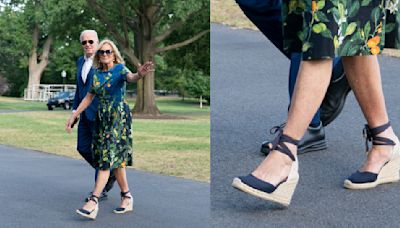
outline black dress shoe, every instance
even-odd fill
[[[116,178],[113,172],[111,172],[107,183],[106,182],[105,191],[108,192],[113,188],[113,187],[116,180]]]
[[[301,154],[309,152],[323,150],[327,148],[325,137],[325,132],[321,122],[318,127],[308,127],[303,137],[300,141],[298,145],[298,154]],[[268,155],[271,150],[269,146],[270,142],[271,141],[266,141],[262,143],[261,150],[260,152],[266,155]],[[285,123],[281,125],[273,127],[270,131],[271,134],[274,134],[284,127]]]
[[[333,70],[332,80],[331,81],[323,101],[320,107],[320,118],[323,126],[326,126],[336,119],[341,112],[344,106],[345,102],[347,96],[351,90],[346,77],[342,64],[338,63]]]

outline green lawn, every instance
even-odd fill
[[[47,110],[47,107],[44,102],[31,102],[23,101],[23,99],[19,98],[15,98],[1,97],[0,95],[0,110]]]
[[[187,100],[183,101],[179,98],[159,98],[156,103],[163,114],[181,117],[176,119],[134,119],[133,123],[134,137],[134,168],[167,175],[171,175],[203,181],[209,181],[210,173],[210,133],[209,106],[198,107],[198,103],[194,100]],[[71,112],[60,109],[54,111],[48,111],[44,102],[28,102],[21,99],[0,97],[0,143],[25,148],[76,158],[81,158],[76,151],[76,128],[72,134],[67,134],[64,129],[65,123]],[[33,110],[30,112],[1,113],[2,110]],[[130,100],[132,109],[134,101]]]

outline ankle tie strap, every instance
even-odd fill
[[[120,192],[121,199],[122,198],[131,198],[131,196],[127,196],[128,192],[129,193],[131,192],[129,191],[125,192]]]
[[[269,132],[270,132],[271,135],[275,134],[280,131],[283,131],[283,129],[286,124],[286,122],[285,122],[280,125],[275,126],[271,128]]]
[[[290,143],[296,146],[298,145],[299,141],[300,140],[296,140],[291,137],[287,135],[283,134],[283,130],[284,129],[280,128],[276,131],[279,131],[279,133],[275,139],[269,144],[269,146],[271,149],[272,150],[276,150],[290,157],[292,161],[296,161],[295,157],[286,145],[284,144],[285,142]]]
[[[389,122],[385,124],[371,129],[366,123],[363,131],[363,137],[365,138],[366,152],[370,151],[369,150],[369,141],[372,142],[373,145],[389,145],[394,146],[395,144],[395,142],[393,140],[383,137],[376,136],[379,134],[384,131],[391,126],[389,120]]]
[[[94,203],[98,204],[99,197],[95,195],[92,194],[88,199],[90,202],[90,200],[96,202]]]

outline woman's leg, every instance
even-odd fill
[[[318,109],[323,99],[329,84],[332,68],[332,60],[314,60],[312,61],[303,61],[301,64],[291,104],[289,111],[287,123],[283,131],[287,135],[297,140],[301,139],[315,113]],[[286,178],[290,171],[292,160],[287,156],[277,151],[272,151],[267,157],[256,169],[252,174],[258,178],[271,184],[276,185]],[[291,144],[286,144],[292,153],[297,154],[297,147]]]
[[[108,180],[110,173],[110,171],[108,170],[99,170],[98,172],[96,181],[94,189],[92,193],[94,195],[99,197],[105,186]],[[90,211],[94,209],[96,205],[96,203],[90,200],[83,206],[83,209]]]
[[[389,120],[386,110],[385,102],[382,87],[380,70],[377,56],[359,56],[355,57],[343,57],[343,63],[349,83],[353,90],[357,100],[360,106],[370,128],[372,128],[386,124]],[[389,159],[390,153],[392,149],[392,146],[377,146],[373,145],[366,161],[359,171],[367,171],[375,173],[378,173],[382,167]],[[384,137],[394,140],[396,137],[391,127],[390,127],[378,135]]]
[[[126,169],[124,168],[116,168],[115,170],[114,168],[114,173],[117,180],[119,186],[121,190],[121,192],[125,192],[129,191],[128,180],[127,182],[126,173]],[[119,207],[124,208],[129,204],[129,198],[123,198]],[[132,197],[131,193],[128,193],[127,195]]]

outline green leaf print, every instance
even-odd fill
[[[389,33],[393,31],[395,29],[396,25],[395,23],[388,23],[390,24],[386,24],[385,29],[385,33]]]
[[[339,46],[339,43],[337,35],[335,35],[334,38],[334,47],[336,50]]]
[[[352,41],[357,42],[361,44],[365,43],[364,42],[364,40],[362,36],[362,32],[363,30],[359,28],[357,31],[357,33],[356,31],[351,39]]]
[[[356,29],[357,25],[357,23],[353,22],[351,23],[350,23],[346,29],[346,31],[345,35],[348,36],[352,34],[353,34]]]
[[[326,38],[332,39],[333,38],[330,30],[326,29],[322,31],[321,35]]]
[[[300,30],[297,34],[297,37],[299,37],[299,40],[304,41],[305,40],[307,36],[307,32],[303,30],[301,32]]]
[[[371,29],[370,21],[369,23],[368,21],[365,25],[363,30],[365,35],[368,35],[370,33]]]
[[[314,25],[313,26],[313,32],[318,34],[327,29],[327,26],[323,23],[319,23]]]
[[[348,17],[353,17],[357,14],[360,7],[360,4],[358,0],[355,0],[352,4],[350,10],[348,14]]]
[[[338,7],[339,1],[340,0],[333,0],[331,1],[334,6],[337,7]]]
[[[288,6],[289,10],[289,14],[295,11],[297,7],[297,0],[290,0],[289,3],[289,8]]]
[[[340,14],[337,8],[331,8],[330,10],[333,16],[336,23],[337,25],[340,19]]]
[[[372,0],[362,0],[361,6],[368,6]]]
[[[325,6],[325,0],[321,0],[317,2],[317,8],[318,10],[322,10]]]
[[[300,11],[297,13],[301,13],[299,14],[303,13],[306,8],[306,4],[304,0],[302,0],[298,2],[297,9]]]
[[[302,47],[302,52],[306,52],[311,46],[311,43],[307,42],[305,42]]]
[[[315,16],[317,21],[320,22],[324,22],[326,23],[330,22],[328,18],[327,18],[325,14],[319,11],[317,11],[316,13],[315,11]]]
[[[359,50],[360,45],[359,47],[359,45],[355,45],[353,42],[349,49],[347,55],[350,56],[354,56]],[[350,41],[349,43],[351,43]]]
[[[345,12],[344,5],[341,3],[339,3],[338,6],[339,18],[344,18],[345,16]]]
[[[375,24],[378,24],[378,21],[380,17],[381,13],[381,9],[379,7],[375,7],[372,11],[371,16],[372,22],[373,20]]]

